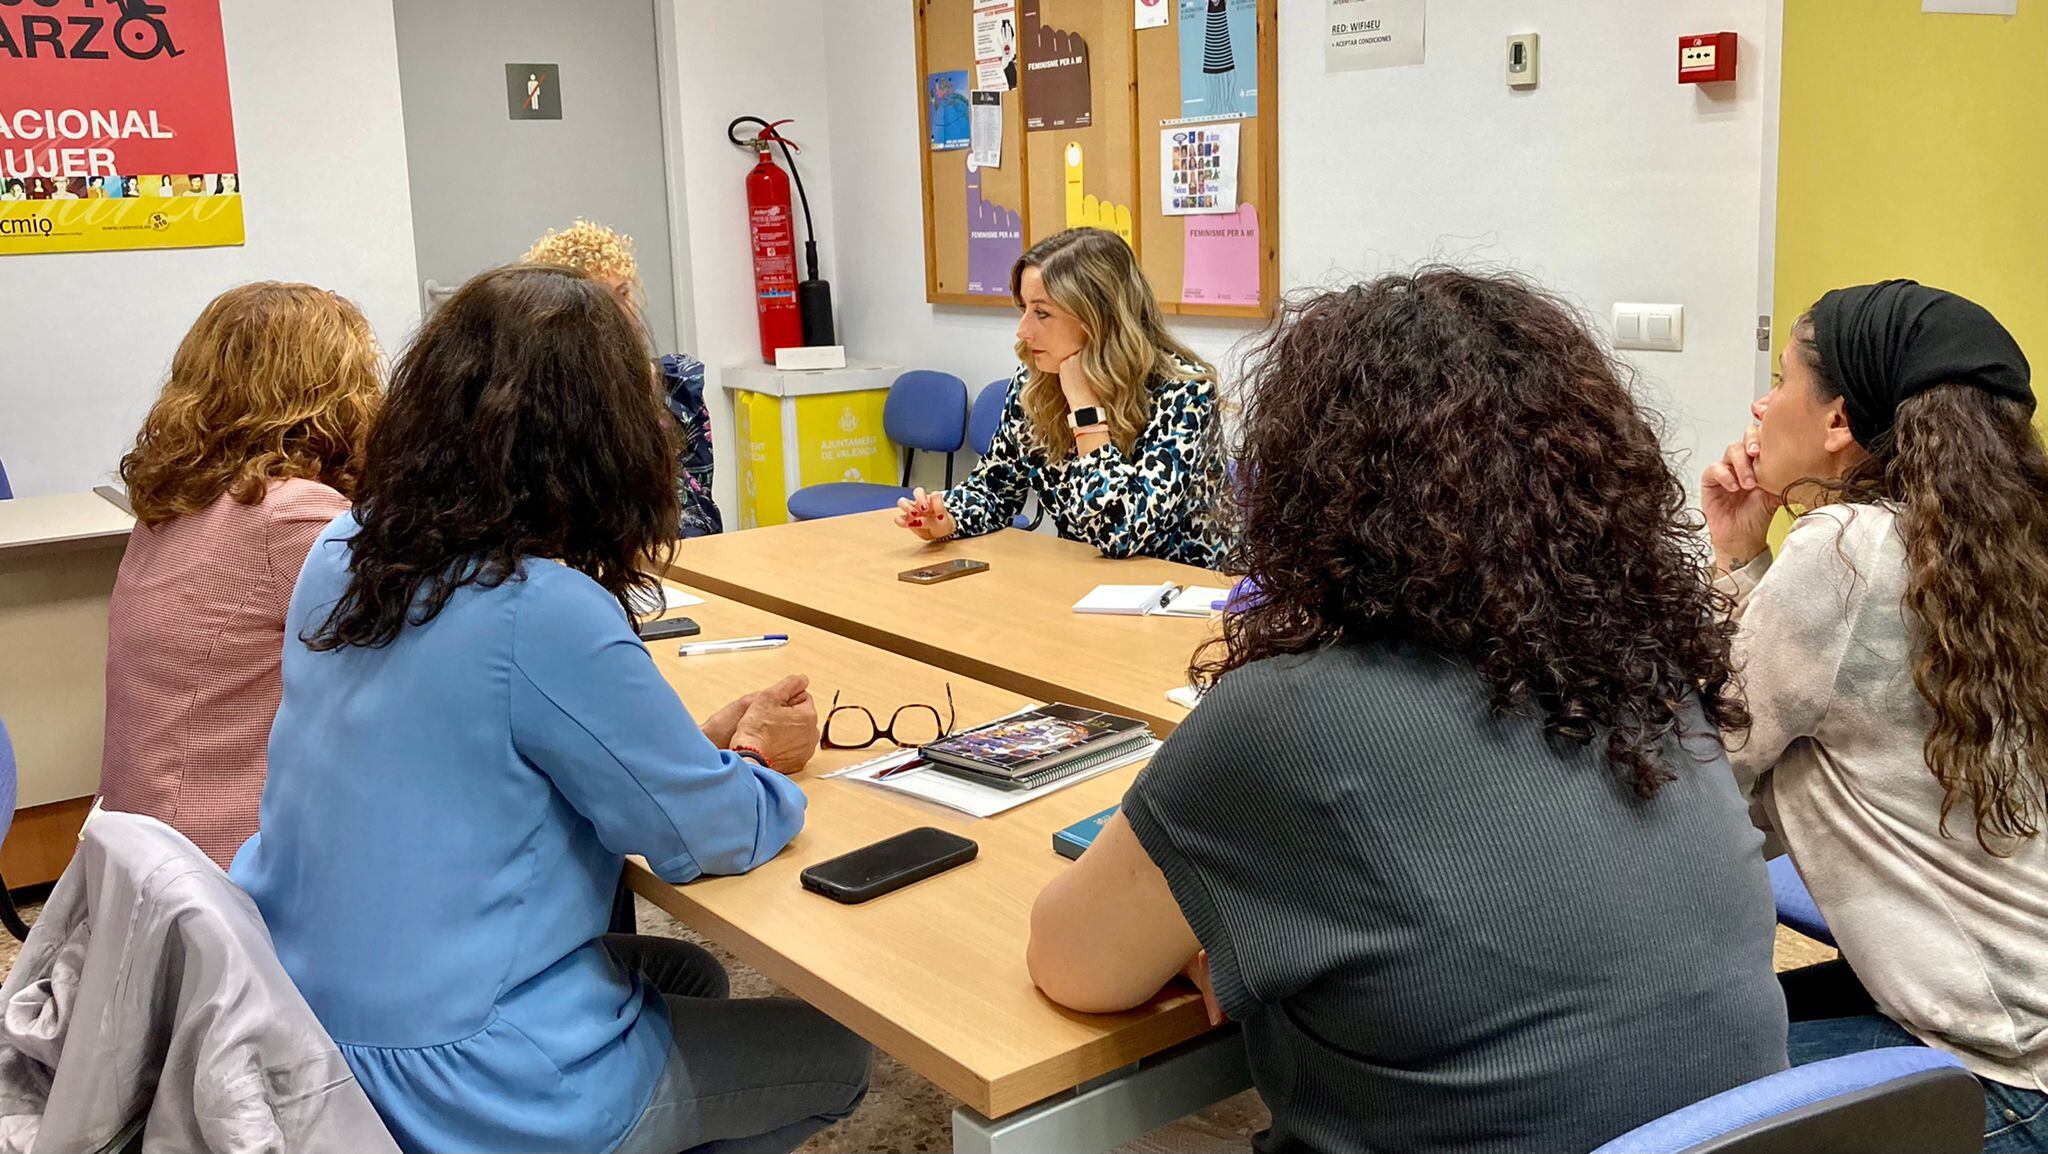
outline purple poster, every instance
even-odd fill
[[[972,168],[966,175],[966,197],[968,240],[968,281],[966,290],[969,294],[1009,296],[1009,273],[1024,249],[1020,214],[996,202],[983,199],[981,173]]]

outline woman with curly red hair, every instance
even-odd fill
[[[1731,634],[1693,543],[1689,505],[1620,369],[1569,307],[1515,279],[1433,267],[1300,301],[1254,355],[1238,463],[1240,528],[1226,566],[1257,581],[1257,602],[1225,618],[1222,641],[1192,671],[1208,695],[1139,777],[1090,850],[1040,896],[1033,913],[1029,969],[1048,996],[1075,1009],[1105,1013],[1144,1003],[1181,971],[1202,986],[1212,1016],[1242,1022],[1253,1077],[1274,1116],[1261,1150],[1587,1150],[1650,1119],[1786,1066],[1784,1005],[1771,972],[1773,918],[1765,867],[1717,733],[1747,721],[1729,680]]]
[[[109,610],[106,730],[100,796],[105,808],[154,816],[181,831],[224,868],[257,826],[269,730],[280,701],[284,613],[303,561],[319,531],[348,507],[383,386],[381,358],[368,322],[351,302],[312,285],[265,282],[239,286],[211,302],[179,345],[165,386],[119,468],[138,522],[120,567]]]

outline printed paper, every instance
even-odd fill
[[[968,148],[970,143],[970,114],[966,70],[931,73],[927,82],[927,106],[929,130],[929,147],[933,152]]]
[[[1240,122],[1230,121],[1161,130],[1161,206],[1165,216],[1236,213],[1237,199]]]
[[[1000,92],[1013,90],[1017,84],[1018,35],[1015,20],[1015,0],[974,0],[974,47],[976,67],[975,89]]]
[[[1257,0],[1178,0],[1182,117],[1249,117],[1257,115],[1258,75]]]
[[[971,94],[971,119],[969,168],[999,167],[1001,163],[1003,120],[1000,92],[976,91]]]
[[[1391,67],[1421,64],[1424,59],[1426,0],[1326,0],[1326,71],[1336,71]]]
[[[1077,33],[1043,25],[1040,16],[1043,0],[1022,0],[1025,126],[1028,131],[1085,127],[1092,123],[1089,51],[1085,39]]]

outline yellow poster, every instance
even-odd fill
[[[0,254],[31,252],[47,253],[240,245],[244,242],[243,203],[239,193],[195,195],[142,195],[118,198],[84,197],[36,200],[0,198]],[[162,182],[165,178],[143,178]]]

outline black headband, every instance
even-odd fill
[[[1829,379],[1842,391],[1852,434],[1866,449],[1893,427],[1897,406],[1911,396],[1943,384],[1965,384],[1996,396],[2023,402],[2031,413],[2035,404],[2027,359],[2011,334],[1984,308],[1956,294],[1899,279],[1827,292],[1813,310],[1814,338]]]

